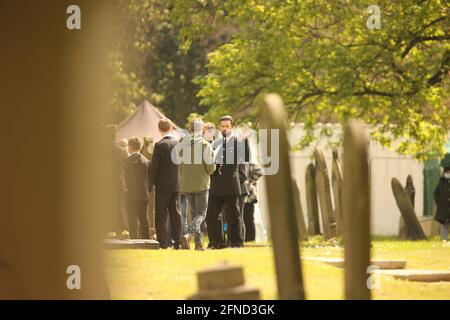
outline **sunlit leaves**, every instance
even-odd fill
[[[305,128],[311,128],[318,122],[337,122],[346,123],[349,118],[356,117],[362,119],[374,128],[372,136],[386,146],[392,145],[398,151],[424,160],[441,152],[447,133],[450,114],[449,98],[450,38],[450,9],[446,1],[432,0],[419,3],[413,0],[392,1],[386,0],[376,1],[381,10],[382,28],[378,30],[369,30],[366,26],[368,1],[354,0],[319,1],[315,0],[291,1],[280,0],[218,1],[207,1],[205,6],[195,5],[195,0],[172,0],[177,14],[173,18],[183,27],[179,36],[182,41],[192,43],[210,35],[218,27],[228,23],[236,29],[230,42],[220,47],[209,55],[208,75],[197,80],[201,87],[199,94],[202,103],[210,107],[209,115],[218,115],[223,110],[254,117],[257,103],[263,93],[276,92],[283,96],[293,121],[305,122]],[[305,144],[312,142],[311,137],[307,137],[300,143]],[[394,138],[400,144],[391,144]]]

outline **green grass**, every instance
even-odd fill
[[[106,252],[106,271],[113,299],[185,299],[197,291],[196,272],[203,268],[213,266],[223,261],[243,266],[247,285],[260,288],[262,299],[276,299],[276,284],[272,248],[268,246],[262,247],[253,246],[241,249],[210,250],[203,252],[180,250],[112,250]],[[371,258],[396,259],[407,259],[407,268],[450,270],[450,247],[437,240],[415,242],[394,240],[386,238],[374,238]],[[315,261],[302,262],[304,280],[308,299],[343,299],[343,270]],[[374,299],[450,299],[450,282],[430,283],[409,282],[382,276],[380,289],[371,291]],[[324,246],[317,238],[301,246],[301,257],[315,257],[319,256],[340,257],[344,254],[340,246]]]

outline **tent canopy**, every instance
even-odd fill
[[[160,140],[162,136],[158,129],[158,123],[160,119],[167,118],[155,107],[147,101],[144,101],[137,107],[135,111],[126,118],[118,125],[117,130],[116,140],[127,139],[133,136],[136,136],[141,138],[148,137],[153,138],[154,143]],[[173,125],[173,134],[179,137],[183,137],[183,130],[174,124]]]

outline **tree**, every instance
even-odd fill
[[[115,47],[112,57],[114,97],[111,109],[117,122],[133,110],[143,99],[147,99],[158,107],[169,117],[182,126],[190,113],[203,113],[207,111],[207,106],[200,106],[197,94],[200,89],[199,85],[193,82],[195,78],[206,74],[207,53],[213,50],[220,44],[228,40],[226,30],[221,30],[192,44],[188,50],[183,50],[179,35],[180,29],[173,21],[172,6],[170,2],[154,0],[119,0],[119,7],[122,20],[116,31]]]
[[[365,24],[370,15],[367,11],[368,2],[360,0],[251,0],[247,1],[233,0],[172,0],[174,7],[174,18],[181,27],[180,36],[185,47],[205,37],[221,25],[235,25],[237,30],[230,41],[209,54],[208,74],[199,79],[201,104],[208,106],[210,116],[228,111],[243,120],[256,117],[259,100],[265,93],[278,92],[285,101],[292,121],[304,122],[309,133],[299,144],[303,146],[313,141],[312,129],[319,122],[340,122],[344,124],[351,118],[360,118],[372,126],[372,137],[389,147],[394,139],[401,142],[394,146],[398,152],[424,159],[443,152],[450,117],[449,88],[450,52],[450,6],[445,0],[405,0],[397,1],[381,0],[376,3],[381,8],[381,29],[370,30]]]

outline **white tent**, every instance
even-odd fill
[[[117,141],[123,139],[127,139],[133,136],[137,136],[141,138],[148,137],[152,137],[154,142],[159,141],[162,137],[158,129],[158,123],[160,119],[166,118],[157,108],[147,101],[144,101],[137,107],[135,111],[131,114],[118,125],[117,132]],[[182,129],[174,124],[173,127],[174,131],[173,134],[180,137],[183,135]]]

